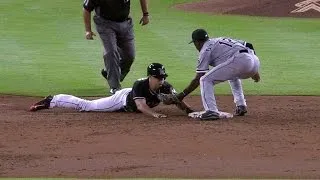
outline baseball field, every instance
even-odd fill
[[[131,1],[136,39],[137,55],[131,71],[123,83],[122,87],[131,87],[135,80],[146,76],[146,67],[149,63],[158,62],[164,64],[169,75],[168,80],[180,92],[194,76],[198,53],[193,45],[188,45],[193,29],[205,28],[211,37],[224,36],[245,40],[253,44],[261,63],[261,82],[255,83],[250,79],[242,81],[248,105],[248,114],[243,117],[207,122],[201,122],[190,118],[173,106],[160,105],[156,110],[169,116],[164,119],[153,119],[142,114],[130,113],[82,113],[65,109],[53,109],[36,112],[28,112],[29,106],[49,94],[71,94],[91,99],[109,95],[106,82],[99,72],[103,67],[101,42],[98,35],[93,42],[85,40],[82,16],[82,1],[46,0],[0,0],[0,7],[0,150],[0,177],[7,179],[26,177],[30,179],[57,178],[212,178],[279,178],[318,179],[320,175],[320,50],[320,2],[316,0],[311,1],[295,0],[202,0],[149,0],[150,25],[141,27],[139,23],[141,13],[138,1]],[[228,82],[215,86],[217,102],[220,110],[232,113],[234,107],[233,100]],[[203,110],[198,89],[185,99],[195,110]]]

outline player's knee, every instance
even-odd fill
[[[120,52],[118,52],[118,47],[114,45],[112,43],[110,44],[104,44],[104,55],[116,54]]]
[[[209,82],[209,78],[208,77],[204,75],[204,77],[203,75],[200,79],[200,82]]]
[[[209,78],[206,76],[202,76],[200,79],[200,84],[205,84],[209,85],[209,84],[213,86],[215,83],[214,84],[215,81],[213,79]]]
[[[96,111],[98,109],[97,104],[96,102],[88,100],[85,100],[82,105],[80,111],[85,111],[89,112],[92,111]]]
[[[120,58],[117,51],[109,51],[105,53],[104,52],[103,58],[108,61],[115,62],[119,62]]]
[[[109,49],[108,51],[104,52],[104,55],[107,56],[115,56],[117,53],[118,55],[118,53],[117,49]]]

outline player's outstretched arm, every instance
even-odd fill
[[[146,104],[146,100],[144,99],[135,99],[135,104],[136,102],[137,109],[143,113],[156,118],[163,118],[167,117],[166,115],[158,113],[154,111]]]
[[[206,73],[197,73],[193,80],[190,83],[182,92],[177,95],[178,99],[182,101],[184,98],[185,97],[196,89],[200,84],[200,78]]]

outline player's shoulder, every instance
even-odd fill
[[[145,84],[148,80],[148,78],[146,77],[142,78],[140,78],[135,81],[134,84],[135,85]]]
[[[140,78],[138,79],[133,83],[138,84],[144,83],[148,81],[148,78],[146,77],[142,77],[144,78]]]
[[[214,41],[210,39],[210,40],[205,43],[202,48],[200,52],[199,53],[199,59],[201,59],[205,57],[209,54],[210,54],[214,46],[215,42],[216,41]]]
[[[135,81],[137,82],[143,82],[147,80],[149,78],[147,77],[142,77],[144,78],[140,78]]]
[[[215,38],[211,38],[210,40],[211,44],[212,42],[216,42],[225,38],[226,37],[213,37]]]

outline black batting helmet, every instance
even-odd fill
[[[158,78],[166,78],[168,76],[165,71],[165,67],[162,64],[158,63],[152,63],[148,66],[147,70],[147,74],[148,76],[152,76]]]

